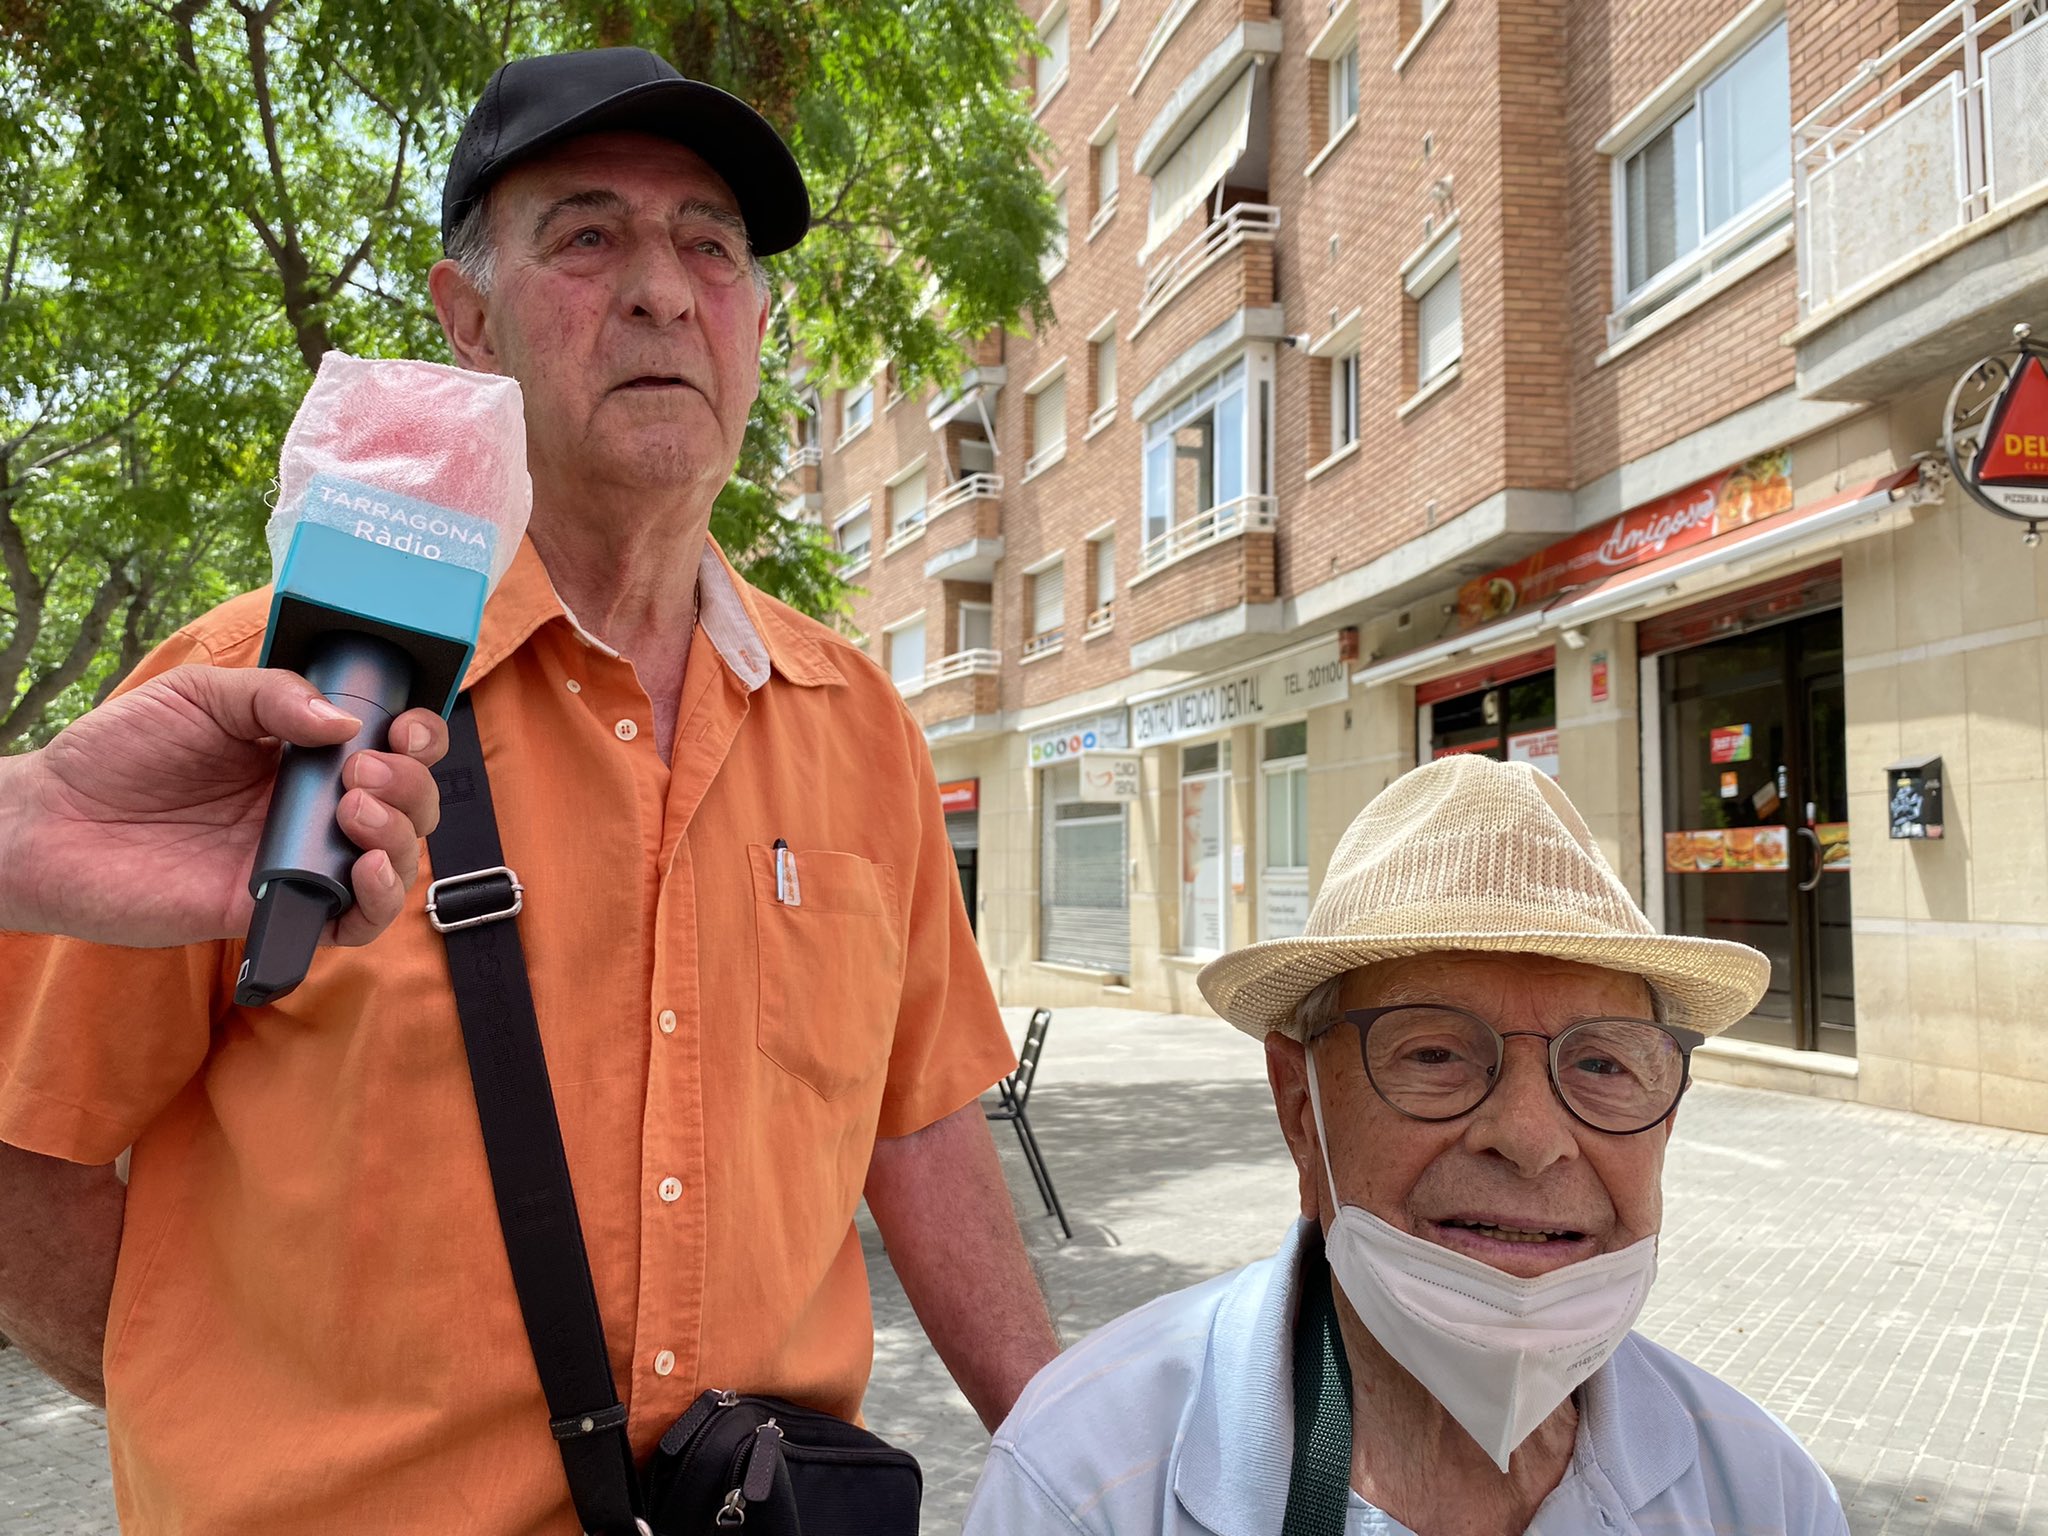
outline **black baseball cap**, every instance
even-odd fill
[[[462,219],[508,167],[575,136],[602,131],[638,131],[671,139],[696,152],[721,176],[737,199],[755,254],[766,256],[794,247],[808,230],[809,196],[794,156],[772,126],[744,101],[711,85],[685,78],[665,60],[644,48],[616,47],[511,60],[494,73],[467,120],[452,157],[444,186],[441,225],[444,248]]]

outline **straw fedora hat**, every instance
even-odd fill
[[[1417,768],[1392,783],[1360,811],[1336,849],[1302,936],[1256,943],[1212,961],[1199,973],[1200,990],[1220,1015],[1250,1034],[1295,1033],[1294,1010],[1310,990],[1331,977],[1386,959],[1443,951],[1493,951],[1544,955],[1640,976],[1655,989],[1666,1021],[1712,1036],[1747,1016],[1768,987],[1768,957],[1744,944],[1658,933],[1608,865],[1579,814],[1556,783],[1534,766],[1460,754]]]

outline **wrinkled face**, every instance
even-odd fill
[[[583,136],[507,172],[493,187],[491,212],[496,245],[495,275],[483,305],[483,366],[518,379],[525,395],[530,457],[537,484],[606,485],[670,492],[687,485],[713,495],[732,473],[757,387],[767,300],[754,283],[739,205],[727,185],[692,150],[637,132]]]
[[[1461,1252],[1515,1275],[1533,1276],[1631,1245],[1661,1227],[1661,1168],[1672,1119],[1635,1135],[1614,1135],[1590,1128],[1569,1115],[1549,1084],[1546,1040],[1579,1019],[1615,1016],[1651,1018],[1649,989],[1638,977],[1535,956],[1469,953],[1412,957],[1371,966],[1345,977],[1340,1004],[1347,1010],[1410,1003],[1440,1003],[1475,1013],[1503,1034],[1529,1030],[1544,1038],[1509,1038],[1499,1081],[1481,1105],[1456,1119],[1432,1123],[1405,1117],[1382,1099],[1365,1072],[1357,1026],[1343,1021],[1313,1042],[1332,1172],[1343,1203],[1360,1206],[1398,1229]],[[1274,1035],[1269,1041],[1269,1073],[1301,1177],[1304,1212],[1328,1224],[1332,1214],[1301,1067],[1301,1047]]]

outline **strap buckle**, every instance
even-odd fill
[[[523,885],[509,866],[501,865],[440,878],[430,883],[426,894],[425,909],[429,922],[437,932],[445,934],[515,917],[523,908]],[[440,914],[446,894],[501,879],[509,886],[509,904],[445,921]]]

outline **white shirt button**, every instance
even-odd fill
[[[619,720],[615,726],[615,733],[621,741],[629,742],[635,739],[638,733],[638,726],[631,718]]]
[[[680,1198],[683,1188],[681,1181],[672,1176],[663,1179],[658,1187],[658,1192],[662,1201],[672,1203]]]
[[[662,1033],[672,1035],[677,1027],[677,1016],[673,1010],[662,1010],[658,1016],[658,1027]]]
[[[675,1369],[676,1358],[672,1351],[663,1349],[655,1354],[652,1364],[655,1375],[662,1377],[668,1377]]]
[[[566,681],[566,689],[573,694],[580,694],[581,690],[581,683],[573,678]]]

